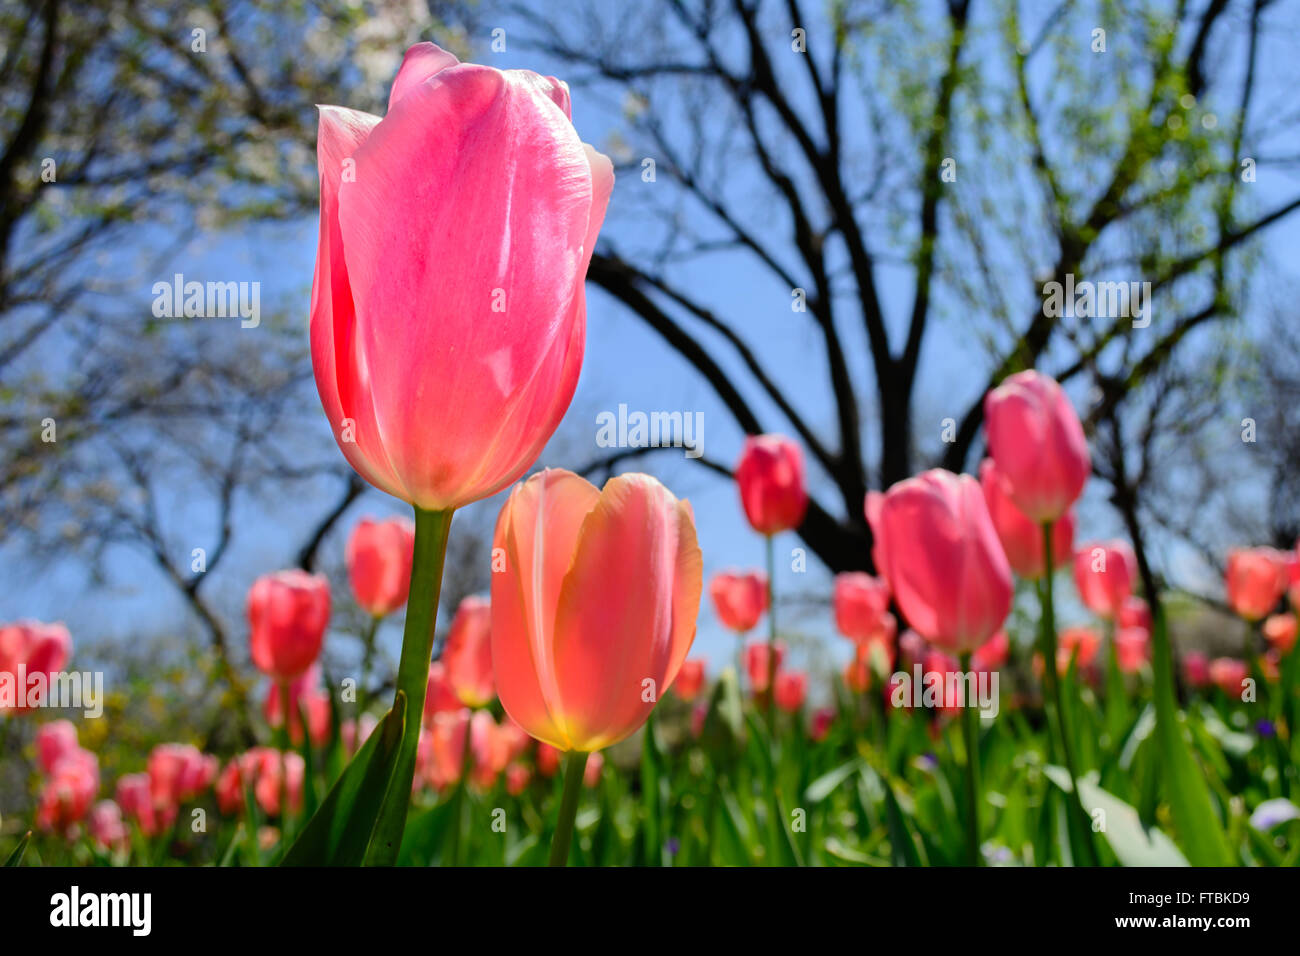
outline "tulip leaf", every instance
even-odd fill
[[[1190,862],[1198,866],[1231,866],[1237,863],[1228,844],[1205,777],[1197,763],[1186,734],[1183,715],[1179,713],[1174,695],[1172,658],[1163,609],[1157,604],[1155,611],[1153,642],[1154,693],[1156,714],[1156,731],[1162,780],[1173,818],[1175,831]]]
[[[16,847],[5,860],[4,867],[17,867],[21,860],[30,841],[33,832],[29,829],[20,840]]]
[[[862,764],[862,758],[855,757],[817,778],[809,784],[805,791],[805,801],[811,805],[819,804],[844,782],[854,774]]]
[[[398,865],[410,865],[429,866],[439,859],[439,852],[449,828],[456,816],[459,796],[454,795],[441,801],[432,808],[413,817],[406,828],[398,859]]]
[[[1158,828],[1145,826],[1135,808],[1097,785],[1091,777],[1078,779],[1081,800],[1098,830],[1110,846],[1122,866],[1189,866],[1188,861],[1169,837]],[[1064,768],[1049,766],[1044,768],[1045,775],[1064,793],[1069,794],[1071,790],[1069,777]]]
[[[405,720],[406,696],[398,691],[393,708],[369,737],[303,829],[281,863],[285,866],[356,866],[363,862],[373,829],[393,774]]]

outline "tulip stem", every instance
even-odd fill
[[[775,722],[773,710],[776,668],[776,644],[777,634],[775,614],[774,575],[775,565],[773,535],[765,535],[767,579],[768,627],[767,682],[767,691],[765,705],[767,719],[773,730],[773,737],[775,740]]]
[[[414,552],[401,654],[399,663],[395,694],[404,693],[406,698],[405,718],[395,766],[379,815],[375,823],[365,861],[367,865],[391,865],[396,862],[408,811],[423,713],[447,543],[454,510],[430,511],[416,506]]]
[[[567,865],[574,828],[578,803],[589,753],[582,751],[571,751],[566,759],[562,798],[552,843],[549,865],[553,867],[562,867]]]
[[[381,618],[371,615],[362,635],[363,647],[363,655],[361,667],[361,677],[358,695],[357,711],[358,715],[363,714],[369,703],[369,685],[372,671],[376,637]]]
[[[968,865],[976,867],[981,866],[979,805],[981,792],[978,742],[978,713],[972,701],[962,700],[962,727],[966,752],[966,763],[965,788],[967,807],[967,839]],[[971,669],[971,654],[967,652],[960,655],[962,673],[969,673]]]
[[[1090,865],[1099,865],[1091,835],[1091,827],[1078,785],[1070,723],[1064,704],[1057,668],[1057,644],[1054,611],[1054,547],[1052,522],[1045,522],[1042,527],[1044,559],[1044,572],[1042,582],[1041,628],[1040,647],[1044,663],[1043,669],[1046,692],[1045,708],[1048,712],[1049,734],[1052,729],[1051,710],[1055,711],[1056,729],[1072,790],[1072,797],[1067,800],[1068,812],[1076,816],[1080,841],[1086,845]]]

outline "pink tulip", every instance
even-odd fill
[[[427,782],[436,790],[440,791],[460,780],[465,760],[465,747],[471,742],[467,739],[471,732],[472,715],[468,707],[455,711],[446,711],[436,714],[428,725],[427,731],[429,758],[426,775]]]
[[[444,662],[435,661],[430,664],[424,709],[424,719],[427,724],[438,713],[459,711],[463,706],[451,684]]]
[[[1228,603],[1237,614],[1248,621],[1259,621],[1274,610],[1287,588],[1288,556],[1272,548],[1233,549],[1229,554],[1225,573]]]
[[[806,673],[799,671],[781,671],[776,674],[774,697],[776,705],[782,710],[788,713],[795,713],[801,708],[806,694],[808,678]]]
[[[836,718],[836,711],[832,708],[824,707],[818,709],[813,713],[809,728],[809,738],[815,742],[819,742],[825,739]]]
[[[491,638],[492,616],[488,601],[480,597],[470,596],[463,599],[455,613],[441,658],[446,668],[447,679],[462,704],[472,709],[483,707],[490,703],[495,696]]]
[[[534,737],[564,750],[596,751],[627,737],[645,721],[660,695],[673,683],[694,639],[702,584],[702,561],[691,508],[649,475],[629,474],[612,478],[601,491],[571,472],[547,469],[513,490],[498,519],[493,544],[506,555],[505,570],[492,574],[491,641],[498,693],[505,711]]]
[[[99,776],[98,761],[92,753],[79,748],[62,756],[54,766],[38,798],[36,821],[39,828],[46,831],[63,832],[83,819],[90,809],[99,788]]]
[[[1087,627],[1070,627],[1060,632],[1057,639],[1057,669],[1059,674],[1063,675],[1068,671],[1071,661],[1075,661],[1077,671],[1081,673],[1088,670],[1094,663],[1101,644],[1101,637],[1094,629]]]
[[[741,458],[734,472],[746,517],[753,528],[761,534],[770,535],[797,528],[802,523],[808,504],[803,458],[800,446],[786,437],[778,435],[746,436]]]
[[[1124,600],[1120,608],[1117,619],[1117,624],[1120,629],[1127,628],[1139,628],[1150,632],[1153,628],[1153,620],[1150,608],[1142,598],[1135,596],[1130,596]]]
[[[355,527],[346,545],[345,557],[353,594],[359,606],[374,617],[383,617],[402,607],[407,597],[413,560],[414,524],[403,517],[379,521],[364,517]]]
[[[149,775],[145,773],[126,774],[118,779],[116,787],[116,799],[121,809],[128,818],[136,822],[144,836],[153,837],[172,821],[160,819],[155,806]]]
[[[973,651],[1000,628],[1010,610],[1013,593],[1011,571],[993,527],[980,487],[972,478],[936,469],[894,485],[885,495],[873,491],[867,496],[866,511],[876,539],[875,552],[880,570],[909,624],[932,644],[957,653]]]
[[[1188,651],[1182,658],[1183,671],[1186,683],[1193,688],[1202,688],[1208,686],[1211,682],[1209,659],[1205,653],[1198,651]]]
[[[862,641],[881,636],[889,626],[885,619],[889,612],[890,600],[889,584],[884,580],[862,572],[845,572],[835,576],[833,591],[833,605],[837,630],[843,635],[855,641]]]
[[[571,123],[568,87],[530,72],[465,64],[428,42],[410,48],[394,82],[385,118],[340,107],[319,108],[320,233],[311,311],[311,346],[317,387],[343,455],[373,485],[424,510],[445,510],[484,498],[516,481],[536,459],[569,405],[581,370],[585,334],[584,278],[615,178],[610,160],[582,143]]]
[[[584,769],[583,778],[584,785],[588,788],[594,788],[598,786],[604,768],[604,755],[598,751],[590,754]]]
[[[928,649],[925,639],[913,630],[908,629],[898,638],[898,646],[904,668],[910,670],[914,664],[922,660]]]
[[[998,670],[1005,665],[1010,656],[1010,641],[1005,631],[999,631],[987,641],[975,650],[972,655],[971,667],[976,672],[989,672]]]
[[[516,797],[523,793],[531,780],[532,772],[525,764],[513,763],[505,770],[506,788],[508,794]]]
[[[1145,628],[1133,626],[1119,628],[1114,637],[1117,660],[1120,670],[1125,673],[1134,673],[1140,670],[1149,658],[1150,634]]]
[[[156,808],[176,807],[193,800],[212,784],[217,774],[217,757],[203,755],[195,746],[172,743],[157,745],[150,753],[147,763],[147,774],[149,778],[151,797]]]
[[[1126,542],[1115,540],[1107,542],[1094,542],[1081,546],[1075,556],[1074,569],[1076,586],[1083,603],[1094,613],[1106,620],[1114,620],[1132,593],[1138,572],[1136,557],[1131,547]]]
[[[980,483],[991,518],[1012,570],[1024,580],[1038,580],[1045,572],[1045,566],[1042,528],[1019,510],[1009,496],[1007,481],[998,471],[993,459],[984,459],[980,469]],[[1060,568],[1072,555],[1075,520],[1072,511],[1068,511],[1053,524],[1053,568]]]
[[[55,766],[61,758],[80,749],[76,727],[69,720],[58,720],[40,725],[35,740],[39,763],[44,773],[51,774]]]
[[[1012,375],[985,397],[984,411],[990,454],[1004,480],[1007,494],[1024,515],[1039,525],[1062,518],[1080,495],[1091,471],[1090,455],[1079,418],[1058,382],[1032,369]]]
[[[105,799],[98,802],[91,808],[88,819],[88,828],[91,838],[101,850],[112,851],[123,848],[128,842],[128,835],[120,808],[114,801]]]
[[[766,610],[768,601],[768,585],[766,575],[760,571],[741,572],[728,570],[715,574],[710,581],[709,590],[717,617],[727,629],[743,635],[755,627]]]
[[[693,737],[698,738],[703,731],[709,712],[709,705],[707,701],[701,700],[694,705],[691,710],[691,733]]]
[[[1249,676],[1249,667],[1245,661],[1232,658],[1220,657],[1209,662],[1208,673],[1210,681],[1221,689],[1226,696],[1239,699],[1243,690],[1243,683]]]
[[[378,724],[378,719],[372,714],[364,713],[356,720],[342,721],[340,729],[340,737],[346,753],[352,755],[364,744]]]
[[[1282,655],[1288,654],[1296,644],[1298,629],[1298,623],[1296,615],[1288,613],[1272,615],[1266,619],[1262,627],[1263,635],[1275,651]]]
[[[684,660],[672,687],[677,696],[686,702],[693,701],[699,694],[705,685],[705,660],[696,658]]]
[[[319,665],[314,664],[289,684],[289,739],[296,746],[302,742],[302,711],[306,711],[310,740],[317,746],[323,746],[329,739],[331,715],[329,692],[319,686],[321,677]],[[280,684],[272,682],[264,703],[264,716],[269,726],[276,729],[283,725],[283,719]]]
[[[549,778],[554,776],[559,769],[561,756],[561,751],[544,742],[538,742],[536,761],[538,770],[541,775]]]
[[[22,713],[42,704],[48,695],[49,680],[64,668],[71,653],[71,639],[66,627],[60,623],[49,624],[33,621],[20,621],[9,625],[0,626],[0,713],[11,710],[16,713]],[[43,681],[33,682],[32,677],[38,674],[45,676]],[[26,686],[18,686],[21,678]]]
[[[248,613],[251,631],[251,653],[254,664],[275,681],[291,681],[305,672],[319,657],[330,612],[330,599],[328,583],[324,576],[311,574],[298,570],[288,570],[265,575],[257,579],[248,594]]]
[[[769,664],[769,647],[766,641],[748,644],[744,650],[744,663],[753,693],[760,696],[768,691],[769,674],[773,671],[779,671],[785,654],[785,645],[778,640],[774,646],[775,663]]]

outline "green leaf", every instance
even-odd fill
[[[393,707],[370,736],[326,797],[319,809],[310,819],[280,864],[286,866],[356,866],[363,862],[378,813],[392,777],[405,721],[406,697],[399,690]]]
[[[1158,828],[1144,826],[1136,809],[1099,786],[1092,779],[1080,778],[1078,782],[1082,803],[1094,820],[1097,809],[1102,811],[1104,828],[1100,831],[1123,866],[1189,866],[1188,861],[1169,837]],[[1049,766],[1043,769],[1049,779],[1067,794],[1071,793],[1068,772],[1062,767]]]
[[[1196,866],[1234,866],[1237,862],[1228,844],[1205,777],[1196,761],[1185,733],[1183,715],[1179,713],[1174,695],[1172,658],[1163,608],[1156,604],[1153,640],[1154,693],[1156,713],[1156,730],[1162,779],[1178,837],[1188,859]]]
[[[32,835],[32,831],[28,830],[19,842],[15,848],[5,860],[4,867],[17,867],[21,860],[30,841]]]
[[[407,825],[398,859],[398,865],[405,866],[412,865],[429,866],[439,859],[439,853],[449,827],[456,816],[458,795],[453,794],[430,809],[413,817]]]
[[[811,805],[819,804],[862,766],[862,760],[859,756],[852,759],[824,774],[809,784],[805,791],[805,801]]]

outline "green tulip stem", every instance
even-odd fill
[[[567,863],[575,824],[576,814],[586,766],[589,754],[583,751],[571,751],[566,758],[562,798],[551,848],[549,865],[553,867],[564,867]]]
[[[979,807],[981,796],[978,742],[979,732],[978,724],[979,716],[973,701],[962,700],[962,726],[966,755],[965,791],[967,806],[967,845],[968,865],[977,867],[981,864]],[[971,654],[967,652],[961,655],[961,668],[964,674],[971,671]]]

